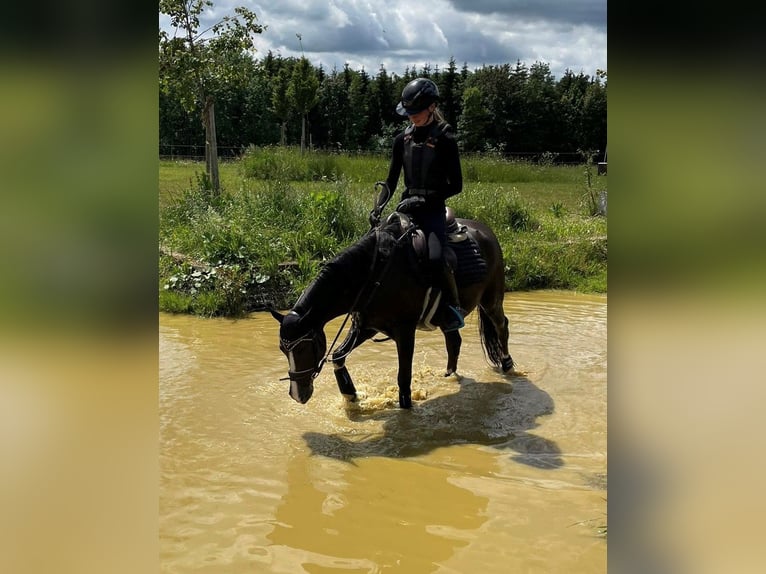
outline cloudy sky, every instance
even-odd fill
[[[241,0],[214,0],[214,8],[202,16],[201,29],[232,13],[235,6],[246,6],[257,13],[259,21],[268,28],[254,40],[260,57],[270,50],[285,57],[305,55],[316,67],[321,63],[328,72],[334,67],[342,69],[346,62],[354,71],[363,68],[374,77],[382,63],[389,73],[402,74],[407,66],[420,68],[425,64],[443,69],[453,56],[459,69],[465,62],[471,70],[485,65],[522,62],[528,66],[537,61],[548,63],[557,80],[568,69],[594,76],[597,69],[607,69],[607,0]],[[166,17],[160,17],[160,26],[172,34]]]

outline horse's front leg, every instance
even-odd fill
[[[399,390],[399,407],[408,409],[412,407],[411,392],[412,364],[414,352],[415,334],[415,328],[400,333],[396,340],[398,356],[398,372],[397,379]]]
[[[348,354],[355,348],[374,335],[375,331],[368,329],[358,329],[354,326],[349,332],[346,338],[337,350],[333,352],[331,360],[333,364],[336,381],[341,394],[350,402],[355,402],[357,399],[357,392],[349,373],[345,365],[345,361]]]
[[[446,377],[456,373],[458,360],[462,342],[462,338],[457,330],[444,333],[446,347],[448,356],[446,372],[443,374]]]

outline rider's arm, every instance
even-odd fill
[[[391,196],[393,196],[396,189],[403,165],[403,157],[404,147],[403,134],[399,133],[396,137],[393,144],[388,176],[386,180]]]
[[[442,209],[446,199],[462,192],[463,182],[459,153],[456,140],[452,133],[444,133],[439,139],[437,145],[437,158],[435,163],[436,171],[432,167],[434,180],[433,187],[437,192],[426,197],[426,209]]]
[[[444,155],[443,159],[443,163],[446,173],[446,184],[443,191],[443,199],[456,195],[462,191],[463,182],[461,166],[458,147],[454,134],[448,131],[439,143],[441,144],[441,151]]]

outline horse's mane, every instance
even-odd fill
[[[314,306],[326,306],[327,302],[349,288],[350,285],[357,284],[356,279],[365,280],[376,248],[376,233],[368,233],[359,240],[345,248],[329,261],[323,264],[317,276],[304,291],[293,308],[297,312],[302,315]]]
[[[369,277],[375,262],[389,257],[397,242],[396,237],[401,234],[401,223],[395,218],[391,221],[387,221],[372,229],[361,238],[341,251],[334,257],[323,265],[315,279],[311,282],[301,295],[292,309],[303,316],[313,307],[326,307],[345,292],[351,290],[357,292]]]

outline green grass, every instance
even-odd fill
[[[369,227],[367,217],[374,200],[374,182],[385,178],[389,159],[382,155],[355,156],[312,153],[301,155],[296,149],[251,149],[242,160],[220,164],[223,193],[215,199],[204,186],[204,163],[159,161],[160,248],[160,309],[172,312],[235,316],[263,306],[268,301],[282,308],[290,306],[315,276],[321,264],[363,235]],[[495,229],[504,251],[507,289],[514,290],[550,288],[606,293],[606,218],[592,216],[589,198],[606,188],[606,176],[596,178],[589,167],[539,165],[473,156],[463,160],[465,179],[463,192],[447,201],[459,217],[480,219]],[[402,183],[383,215],[392,211],[402,190]]]
[[[159,204],[161,209],[180,198],[184,192],[196,186],[196,178],[198,174],[205,172],[205,162],[191,161],[182,161],[160,160],[159,165]],[[219,163],[219,172],[222,188],[229,190],[237,189],[243,182],[241,174],[241,167],[239,162],[228,161]]]

